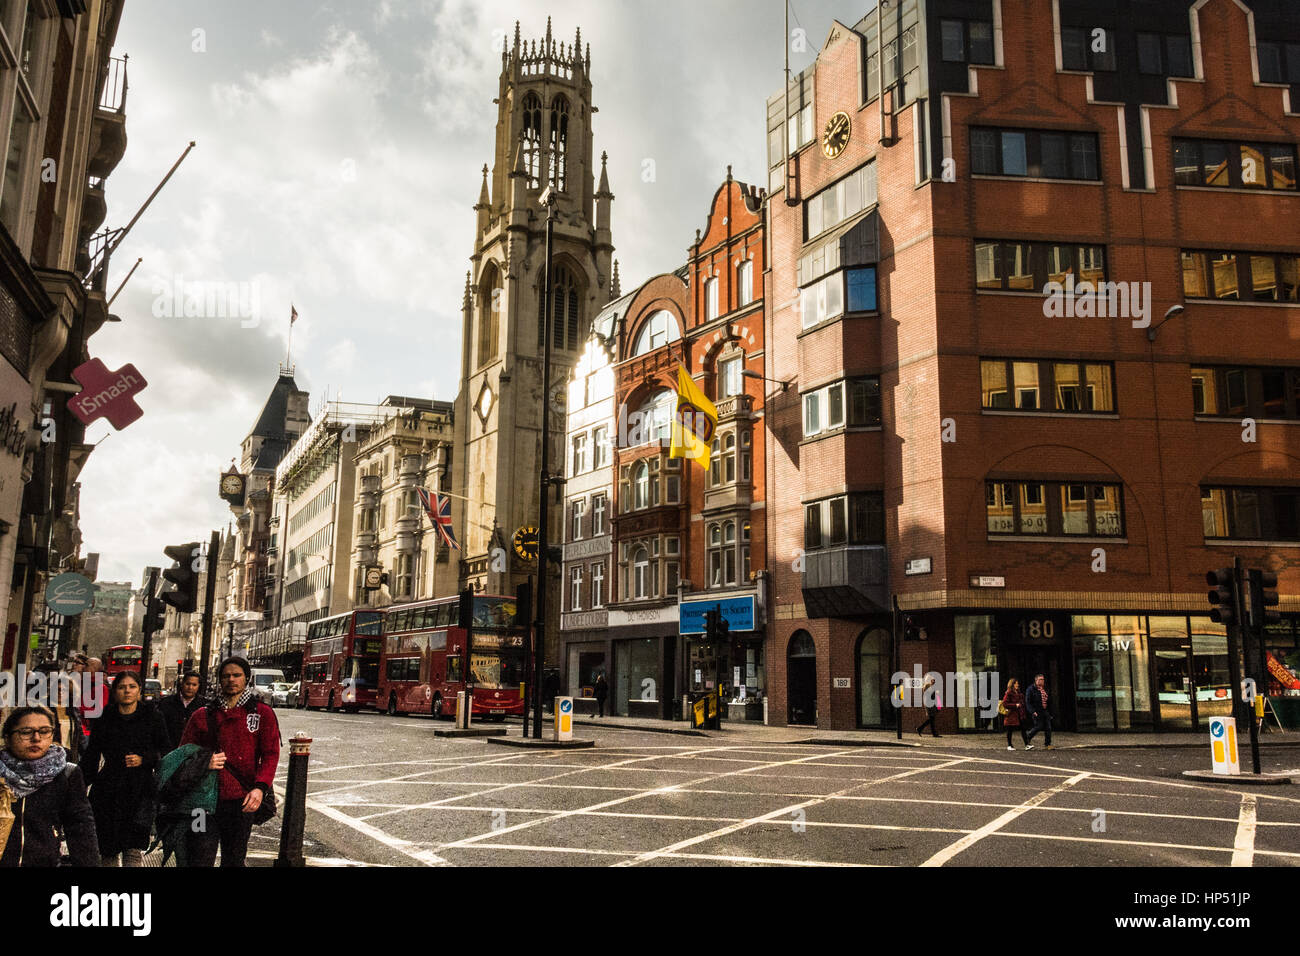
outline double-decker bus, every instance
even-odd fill
[[[308,627],[298,699],[300,707],[355,710],[375,704],[382,639],[383,612],[375,609],[355,609],[349,612],[312,622]]]
[[[126,644],[109,647],[103,657],[105,679],[110,681],[119,673],[126,671],[131,671],[140,675],[142,680],[146,676],[142,673],[143,655],[143,649],[141,645]]]
[[[523,713],[521,683],[524,679],[526,622],[516,620],[516,600],[512,597],[474,595],[472,641],[468,642],[471,659],[466,662],[467,631],[459,625],[459,597],[452,597],[390,607],[386,610],[377,706],[391,715],[399,713],[431,713],[436,718],[455,715],[457,694],[465,689],[467,673],[473,688],[471,714],[498,719]]]

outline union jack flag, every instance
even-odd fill
[[[459,550],[452,524],[450,497],[441,494],[431,495],[427,489],[419,488],[417,492],[422,505],[443,542],[452,549]],[[433,499],[436,498],[436,509]]]

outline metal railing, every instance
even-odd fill
[[[124,112],[128,86],[127,71],[128,54],[121,57],[111,57],[105,65],[102,75],[102,82],[98,109],[115,114],[119,114]]]

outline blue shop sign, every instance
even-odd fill
[[[714,600],[685,601],[681,603],[679,617],[679,634],[705,634],[705,618],[706,612],[716,609],[721,611],[723,619],[727,621],[731,633],[755,631],[756,607],[756,598],[752,596]]]

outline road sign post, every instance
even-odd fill
[[[1215,774],[1228,775],[1240,775],[1236,730],[1236,720],[1231,717],[1216,716],[1211,718],[1209,726],[1212,754],[1212,769]]]
[[[553,704],[554,717],[553,728],[553,740],[559,742],[573,739],[572,727],[574,698],[570,697],[555,697]]]

